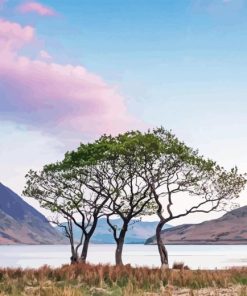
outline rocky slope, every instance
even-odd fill
[[[247,244],[247,205],[227,213],[218,219],[208,221],[198,224],[186,224],[178,226],[162,231],[162,238],[165,244]],[[155,244],[156,242],[155,237],[150,237],[146,242],[146,244]]]
[[[27,203],[20,197],[7,187],[0,183],[0,244],[52,244],[63,243],[65,242],[64,238],[56,229],[51,226],[46,218],[40,213],[32,207]]]

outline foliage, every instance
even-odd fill
[[[151,162],[144,162],[144,165],[142,177],[145,183],[150,184],[152,195],[157,205],[157,214],[160,220],[156,230],[156,238],[162,264],[168,265],[168,255],[161,238],[161,231],[165,223],[195,213],[207,213],[221,209],[225,209],[231,205],[232,200],[238,198],[246,183],[245,176],[238,173],[238,171],[236,167],[228,171],[216,164],[216,162],[199,155],[198,151],[187,146],[172,134],[162,128],[153,131],[153,134],[159,139],[161,144],[158,157]],[[186,204],[181,210],[180,204]]]
[[[149,185],[143,181],[142,174],[146,173],[142,170],[144,162],[151,161],[157,154],[160,148],[160,141],[156,136],[151,133],[142,134],[138,131],[136,132],[130,132],[114,137],[105,135],[92,144],[81,144],[77,150],[66,154],[63,161],[54,165],[47,166],[45,170],[77,170],[85,175],[90,176],[90,180],[84,178],[84,185],[90,190],[108,200],[104,213],[107,217],[107,220],[117,245],[116,254],[116,264],[122,264],[122,249],[126,233],[132,219],[145,215],[152,214],[154,210],[154,206]],[[118,230],[111,222],[110,217],[117,214],[122,221],[122,226]]]
[[[71,246],[71,261],[74,262],[81,260],[85,261],[87,256],[87,250],[90,239],[96,227],[98,219],[102,216],[101,209],[107,201],[100,195],[89,191],[84,185],[83,179],[88,177],[72,170],[49,170],[45,168],[40,172],[30,171],[26,176],[27,181],[23,194],[32,197],[39,201],[40,205],[54,213],[59,214],[51,221],[64,229],[66,235],[69,239]],[[75,242],[74,238],[73,227],[74,223],[81,231],[81,238],[79,242]],[[83,246],[81,256],[78,255],[79,248],[82,244],[83,241]],[[59,222],[61,216],[68,222],[66,224]]]
[[[73,221],[77,226],[81,227],[83,236],[90,238],[97,224],[97,220],[101,215],[105,215],[117,245],[116,252],[116,264],[122,264],[122,253],[125,236],[129,226],[134,218],[157,213],[160,221],[156,229],[156,237],[162,264],[168,264],[168,255],[161,238],[161,230],[166,222],[195,213],[208,213],[216,210],[229,209],[234,199],[238,198],[246,182],[245,176],[238,173],[238,169],[235,167],[228,171],[215,162],[200,155],[197,150],[192,149],[170,132],[161,127],[145,133],[138,131],[126,132],[115,137],[104,135],[92,143],[81,144],[77,150],[66,153],[63,161],[54,164],[46,165],[40,173],[30,171],[27,177],[27,185],[23,194],[36,198],[42,206],[59,213]],[[115,215],[122,219],[122,226],[118,229],[111,222],[110,217]],[[74,215],[79,213],[81,217],[81,224],[77,221]],[[184,199],[186,207],[180,208]]]

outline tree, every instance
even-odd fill
[[[164,225],[173,220],[195,213],[209,213],[216,210],[226,208],[232,200],[238,197],[244,187],[246,180],[244,176],[238,173],[237,167],[228,171],[218,165],[213,161],[200,156],[197,151],[187,146],[168,131],[164,130],[162,127],[153,131],[153,133],[160,141],[159,151],[157,151],[157,157],[151,162],[145,162],[143,170],[145,172],[142,176],[144,180],[151,188],[153,198],[157,205],[156,212],[160,220],[156,229],[156,238],[162,266],[165,267],[168,265],[168,254],[161,237],[161,232]],[[178,211],[178,206],[184,198],[186,201],[186,209]]]
[[[238,197],[246,182],[244,176],[238,173],[237,167],[228,171],[218,165],[213,161],[200,156],[197,151],[187,146],[176,138],[171,132],[160,128],[144,133],[137,131],[128,132],[114,137],[104,135],[92,143],[81,144],[77,150],[66,153],[63,161],[46,166],[41,173],[31,172],[27,175],[27,186],[24,193],[35,198],[40,201],[41,205],[68,218],[83,231],[83,248],[80,259],[85,262],[89,242],[97,224],[98,218],[105,214],[117,245],[115,254],[116,264],[122,265],[122,254],[125,237],[129,227],[133,219],[156,212],[159,218],[159,222],[156,229],[156,238],[162,266],[168,266],[168,254],[161,237],[161,232],[164,225],[172,220],[195,213],[206,213],[224,208],[233,200]],[[117,229],[110,218],[116,214],[122,221],[122,226]],[[175,206],[176,201],[179,205],[185,197],[187,201],[185,210],[178,211],[179,207]],[[80,224],[76,218],[77,213],[80,217]]]
[[[27,182],[23,193],[27,196],[32,197],[39,201],[40,205],[45,208],[58,215],[57,219],[52,221],[64,228],[64,234],[68,237],[71,245],[71,262],[85,262],[87,257],[89,243],[97,225],[98,220],[102,215],[102,209],[107,201],[106,199],[103,199],[101,195],[89,190],[83,184],[89,181],[88,175],[77,170],[71,169],[65,171],[55,164],[45,166],[41,172],[30,171],[26,176]],[[75,242],[73,227],[77,226],[81,231],[79,242]],[[63,217],[68,223],[62,223],[58,220]],[[79,248],[82,244],[82,250],[80,255],[78,254]]]
[[[152,213],[153,211],[151,203],[152,201],[151,189],[149,185],[142,180],[141,173],[141,161],[150,159],[151,155],[158,145],[157,138],[150,134],[142,134],[139,132],[129,132],[115,137],[103,136],[92,144],[86,145],[82,144],[77,150],[66,154],[64,161],[60,165],[64,168],[76,167],[90,175],[90,182],[84,183],[88,188],[108,200],[107,207],[105,214],[117,246],[116,247],[115,257],[117,266],[123,264],[122,259],[122,254],[125,237],[131,222],[135,218]],[[116,215],[122,220],[122,225],[119,229],[113,224],[110,217]]]
[[[71,254],[70,261],[71,259],[71,264],[77,263],[79,260],[79,249],[81,246],[83,242],[83,233],[81,230],[79,242],[76,242],[74,237],[75,232],[74,230],[75,226],[73,221],[69,216],[65,216],[63,217],[63,222],[60,221],[60,217],[56,216],[55,219],[53,218],[49,221],[61,228],[63,231],[64,236],[68,238],[70,243],[71,249]],[[64,222],[65,219],[66,222]]]

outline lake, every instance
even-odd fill
[[[234,266],[247,266],[247,246],[245,245],[234,246],[224,245],[218,245],[214,246],[210,245],[197,245],[175,246],[171,245],[167,247],[169,254],[170,266],[175,262],[183,262],[191,268],[194,269],[207,269],[224,268]],[[67,245],[20,245],[16,246],[0,246],[0,267],[20,267],[24,268],[29,267],[34,268],[39,267],[45,264],[56,267],[69,263],[70,251],[70,247]],[[124,247],[123,260],[125,264],[129,263],[134,266],[140,266],[159,267],[160,265],[157,246],[153,245],[125,245]],[[109,263],[114,264],[114,255],[115,245],[109,245],[104,244],[100,245],[91,245],[89,249],[88,262],[93,263]]]

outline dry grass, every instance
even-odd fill
[[[179,264],[180,269],[170,270],[161,270],[157,268],[152,269],[145,267],[133,268],[129,265],[121,266],[77,264],[75,265],[65,265],[60,268],[51,268],[47,266],[37,269],[0,269],[0,296],[7,295],[17,296],[21,295],[62,296],[97,295],[124,295],[128,296],[133,295],[223,295],[247,295],[246,284],[247,286],[247,268],[237,268],[233,269],[208,271],[204,270],[186,270],[182,264]],[[233,288],[234,286],[234,293],[230,294],[226,294],[222,292]],[[206,294],[209,286],[212,294]]]

